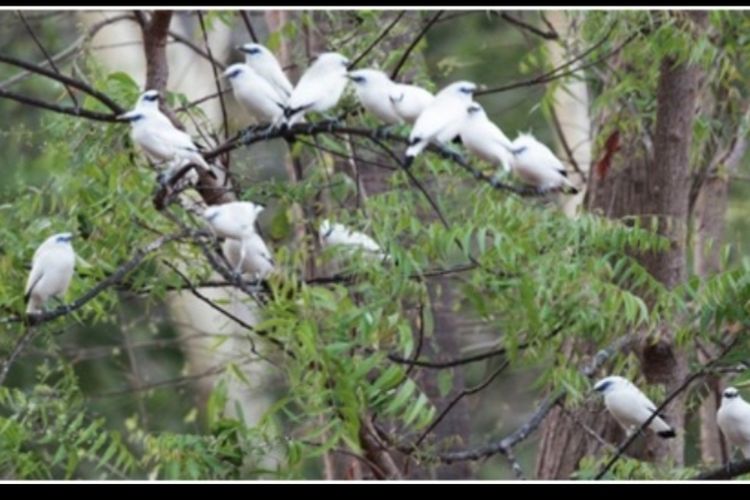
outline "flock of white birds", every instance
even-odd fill
[[[349,81],[353,83],[358,98],[365,110],[387,125],[408,124],[412,126],[404,162],[406,168],[430,144],[445,146],[458,137],[468,151],[482,160],[515,174],[525,182],[542,191],[566,189],[570,192],[578,192],[568,179],[564,165],[549,149],[529,134],[520,134],[513,142],[490,120],[482,107],[472,99],[477,85],[466,81],[453,82],[434,95],[421,87],[392,81],[384,72],[374,69],[348,70],[350,60],[338,53],[324,53],[305,71],[296,86],[292,85],[276,58],[267,48],[253,42],[239,47],[246,57],[245,63],[231,64],[223,74],[231,83],[236,100],[260,123],[269,123],[268,131],[302,122],[308,112],[326,113],[337,105]],[[264,208],[252,202],[242,201],[212,206],[204,209],[203,216],[218,238],[224,238],[223,254],[236,273],[264,280],[275,270],[272,254],[258,231],[257,220]],[[194,164],[210,173],[211,168],[190,136],[177,128],[159,109],[159,92],[150,89],[140,96],[133,110],[120,116],[131,123],[132,139],[154,163],[166,165],[166,179],[187,164]],[[28,315],[43,313],[45,302],[64,295],[73,277],[76,257],[72,245],[72,233],[61,233],[49,237],[35,252],[25,291]],[[647,427],[663,438],[673,438],[677,432],[657,413],[655,404],[626,378],[611,375],[597,382],[593,389],[603,395],[606,407],[617,422],[630,434],[651,420]],[[725,389],[717,417],[718,426],[730,443],[740,448],[745,458],[750,458],[750,406],[733,386]],[[390,258],[374,240],[367,235],[326,219],[319,224],[319,234],[323,246],[341,245],[353,251],[363,251],[383,261]],[[197,172],[190,170],[188,181],[197,182]]]

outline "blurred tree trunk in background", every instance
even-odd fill
[[[708,176],[702,184],[694,209],[695,234],[693,256],[695,273],[701,277],[707,277],[722,271],[721,259],[722,247],[725,242],[726,217],[727,213],[730,177],[738,168],[747,147],[747,139],[739,136],[721,165],[710,165]],[[705,381],[709,392],[700,407],[700,444],[702,462],[709,464],[725,463],[729,457],[725,440],[717,425],[716,414],[721,401],[722,385],[721,376],[708,376]],[[697,348],[697,355],[700,362],[705,362],[716,354],[710,346],[700,342]]]
[[[657,95],[656,121],[653,133],[653,149],[644,148],[642,137],[627,137],[622,151],[606,177],[592,175],[589,181],[589,210],[614,218],[643,217],[642,222],[648,227],[650,217],[658,217],[658,232],[669,240],[669,248],[663,252],[634,255],[649,272],[666,287],[671,289],[683,282],[687,275],[686,258],[691,177],[689,157],[701,71],[697,66],[685,62],[677,63],[669,56],[661,61]],[[636,349],[646,380],[652,384],[663,384],[670,393],[687,376],[687,357],[673,343],[674,332],[670,324],[661,324],[656,340],[641,331],[640,345]],[[540,448],[537,472],[540,479],[568,477],[585,453],[584,446],[579,446],[576,454],[565,445],[586,440],[585,431],[572,422],[564,423],[557,412],[557,418],[549,418],[544,426],[543,444]],[[684,397],[677,397],[665,410],[668,421],[679,432],[675,439],[664,440],[653,437],[646,442],[645,459],[664,460],[669,457],[679,466],[684,461]],[[691,12],[689,18],[695,30],[704,29],[708,20],[706,12]],[[601,427],[601,418],[608,418],[599,406],[600,415],[592,422],[579,416],[584,423]],[[642,298],[650,308],[654,303],[646,294]]]
[[[587,84],[582,71],[578,71],[570,78],[563,81],[554,92],[553,123],[558,132],[558,156],[565,162],[570,180],[579,188],[579,194],[572,196],[565,196],[563,203],[563,209],[570,218],[576,214],[583,201],[586,191],[586,182],[592,160],[592,142],[591,119],[589,115],[590,104]],[[559,35],[559,39],[546,42],[549,51],[551,67],[559,67],[568,61],[572,60],[583,50],[582,41],[579,35],[580,25],[584,17],[583,13],[568,11],[550,11],[545,13],[548,20]]]

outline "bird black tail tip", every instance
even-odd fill
[[[676,437],[676,433],[673,429],[669,429],[669,430],[657,432],[657,435],[662,438],[665,439],[675,438]]]

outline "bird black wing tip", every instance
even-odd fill
[[[675,438],[676,437],[676,433],[673,429],[669,429],[669,430],[657,432],[657,435],[662,438],[665,439]]]

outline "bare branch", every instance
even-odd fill
[[[221,89],[219,75],[217,69],[217,64],[212,54],[204,21],[203,15],[199,10],[198,13],[199,21],[208,58],[212,65],[212,69],[218,94],[219,94],[220,104],[222,115],[225,139],[227,137],[229,132],[228,125],[226,107],[223,95]],[[228,168],[228,159],[226,165],[227,170]],[[227,159],[230,157],[227,154]]]
[[[349,65],[348,69],[350,70],[354,69],[359,62],[374,48],[375,48],[380,41],[387,36],[389,32],[393,29],[400,19],[408,12],[402,9],[396,17],[380,34],[361,54],[353,59]]]
[[[508,22],[520,28],[528,31],[547,40],[554,40],[559,38],[558,34],[553,28],[548,32],[543,31],[531,25],[504,12],[499,16]]]
[[[244,23],[252,41],[257,44],[259,40],[253,28],[247,11],[243,10],[239,10],[239,13]]]
[[[725,465],[709,471],[700,474],[692,478],[692,480],[701,480],[705,481],[710,480],[724,480],[731,479],[744,474],[750,473],[750,458],[736,462],[731,462]]]
[[[391,80],[395,80],[409,56],[421,39],[425,36],[427,32],[438,20],[445,11],[440,10],[429,20],[407,48],[393,70],[390,76]]]
[[[97,99],[109,108],[116,114],[122,114],[125,110],[105,94],[93,88],[84,82],[58,73],[39,66],[35,64],[20,60],[0,53],[0,62],[5,63],[26,69],[34,73],[39,74],[72,87],[77,88]]]
[[[43,54],[47,62],[50,66],[57,74],[61,74],[61,73],[54,61],[41,42],[32,28],[27,21],[21,10],[17,10],[17,14],[23,24],[37,46]],[[77,99],[69,85],[65,84],[64,86],[74,104],[76,109],[79,108],[79,103]]]

